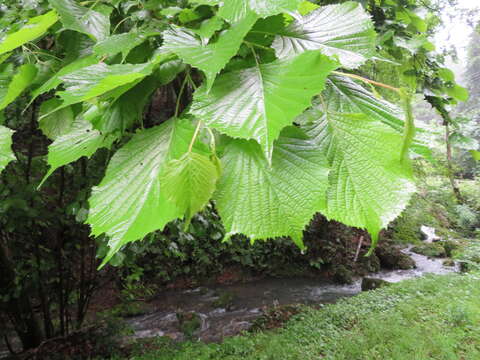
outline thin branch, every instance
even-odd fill
[[[175,112],[174,116],[175,118],[178,117],[180,108],[180,104],[188,79],[188,75],[186,75],[185,76],[181,86],[179,93],[177,97]],[[190,70],[190,68],[187,72],[187,74],[189,74]]]

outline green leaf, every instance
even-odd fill
[[[374,56],[376,52],[375,46],[376,42],[374,27],[370,17],[358,3],[349,1],[339,5],[323,6],[303,17],[300,17],[277,36],[272,46],[276,50],[277,57],[284,58],[310,50],[321,50],[323,54],[330,56],[337,55],[343,67],[354,68],[362,64],[368,59]]]
[[[8,163],[16,159],[12,151],[12,139],[13,131],[6,127],[0,125],[0,172],[4,170]]]
[[[79,159],[84,156],[91,157],[100,147],[110,147],[114,139],[110,137],[106,138],[99,132],[93,129],[91,123],[85,120],[80,115],[72,125],[70,132],[64,135],[57,137],[55,141],[48,147],[48,158],[49,170],[41,182],[39,188],[53,172],[60,167],[66,165]]]
[[[274,15],[286,12],[295,11],[303,0],[225,0],[220,8],[218,15],[232,23],[239,21],[250,15],[252,12],[263,18]]]
[[[7,34],[0,43],[0,54],[3,54],[13,50],[18,47],[26,43],[34,40],[43,35],[52,25],[56,23],[58,19],[58,15],[55,11],[51,11],[46,14],[31,18],[21,29],[15,32]]]
[[[164,33],[164,44],[163,48],[176,54],[187,63],[201,70],[205,73],[207,81],[207,90],[211,87],[218,73],[222,70],[232,57],[236,55],[240,47],[245,36],[254,24],[257,18],[255,15],[251,14],[239,22],[233,24],[229,29],[221,33],[217,41],[208,44],[201,38],[196,35],[194,31],[185,28],[173,27]]]
[[[372,119],[380,121],[402,133],[404,127],[403,114],[401,110],[396,106],[382,99],[378,98],[372,93],[346,76],[330,75],[327,80],[326,88],[322,96],[329,101],[326,104],[330,112],[351,113],[363,113]]]
[[[57,11],[60,16],[60,19],[65,29],[68,29],[83,33],[89,36],[96,41],[101,41],[108,37],[110,33],[110,23],[109,16],[89,8],[78,5],[74,0],[49,0],[50,5]]]
[[[304,133],[295,127],[287,127],[275,143],[270,167],[259,145],[252,141],[234,140],[226,147],[222,162],[225,170],[219,181],[214,198],[228,236],[239,233],[244,234],[252,240],[289,236],[302,248],[302,232],[315,213],[325,207],[329,168],[328,163],[320,148],[306,137]]]
[[[221,132],[235,138],[254,139],[260,143],[268,159],[271,159],[273,144],[284,127],[290,125],[301,112],[311,105],[311,99],[323,90],[326,78],[330,71],[337,67],[337,63],[318,52],[305,52],[297,57],[277,61],[244,70],[227,73],[219,77],[208,94],[204,86],[196,91],[190,112],[203,121],[209,126],[215,128]]]
[[[88,56],[79,59],[65,66],[61,69],[46,82],[41,86],[33,91],[32,92],[32,101],[40,95],[53,89],[54,89],[62,83],[62,77],[67,75],[73,72],[78,70],[92,65],[98,63],[98,59],[94,56]]]
[[[112,56],[118,53],[122,53],[123,60],[126,58],[130,51],[147,40],[149,36],[152,36],[158,33],[147,33],[136,30],[134,30],[127,33],[113,35],[99,42],[94,46],[93,51],[96,54],[100,56]]]
[[[195,129],[188,119],[172,119],[159,126],[136,133],[129,142],[116,152],[107,168],[106,174],[99,186],[93,188],[89,201],[90,211],[87,223],[91,225],[93,235],[97,236],[104,233],[110,237],[109,245],[111,249],[104,262],[108,261],[122,246],[129,242],[141,239],[150,232],[161,229],[169,222],[183,215],[172,203],[168,201],[160,183],[160,174],[167,163],[172,160],[180,158],[187,151]]]
[[[224,20],[221,17],[217,16],[213,16],[213,17],[206,20],[202,22],[201,26],[197,29],[191,29],[191,30],[202,38],[207,40],[211,38],[216,32],[222,29],[224,24]]]
[[[104,63],[99,63],[75,71],[61,77],[65,87],[65,91],[56,92],[63,101],[62,107],[89,100],[125,85],[139,81],[151,73],[155,67],[155,63],[131,64],[124,64],[108,65]]]
[[[468,90],[461,86],[457,84],[454,85],[454,86],[446,88],[446,91],[449,96],[457,100],[462,101],[464,102],[468,100],[469,96],[469,94]]]
[[[71,107],[67,107],[56,112],[52,113],[51,112],[62,104],[58,98],[52,98],[52,99],[42,102],[39,113],[40,120],[39,121],[39,127],[46,136],[53,140],[54,140],[61,136],[68,134],[71,130],[75,119],[73,111]],[[51,113],[52,114],[45,116],[42,115]]]
[[[37,74],[37,69],[34,65],[30,64],[26,64],[21,66],[17,69],[17,73],[14,75],[3,96],[0,100],[0,110],[2,110],[16,99],[26,88],[30,86],[32,82],[35,78]]]
[[[330,75],[327,80],[326,88],[322,95],[324,99],[328,99],[327,106],[330,112],[351,113],[360,113],[364,114],[371,119],[379,121],[391,127],[400,133],[403,133],[405,125],[403,112],[397,106],[377,97],[372,93],[346,76]],[[429,148],[420,141],[416,139],[410,148],[417,154],[428,158],[431,154]],[[298,121],[304,121],[302,114]]]
[[[479,161],[480,161],[480,151],[474,150],[470,150],[470,152],[474,160]]]
[[[170,201],[184,214],[187,225],[194,214],[203,209],[211,198],[215,190],[216,184],[219,174],[216,166],[207,156],[192,152],[188,152],[177,160],[172,160],[165,166],[161,180],[162,188],[168,200]]]
[[[439,68],[438,71],[438,75],[441,79],[445,81],[454,82],[455,80],[455,74],[450,69],[446,68]]]
[[[103,111],[100,111],[100,113],[93,123],[95,128],[105,134],[116,132],[122,133],[133,125],[137,121],[142,119],[143,113],[145,106],[149,100],[151,95],[158,85],[156,80],[151,77],[147,77],[130,90],[123,94]]]
[[[378,238],[378,232],[385,227],[403,211],[415,189],[409,166],[399,161],[403,145],[403,135],[381,122],[362,114],[352,114],[329,111],[325,114],[322,105],[318,104],[309,110],[304,118],[304,128],[328,157],[332,170],[330,174],[326,208],[321,211],[327,218],[342,222],[347,225],[366,229],[371,234],[374,246]]]

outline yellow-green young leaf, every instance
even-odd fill
[[[315,213],[325,207],[329,168],[321,148],[315,144],[300,130],[292,126],[285,129],[280,137],[275,143],[271,167],[268,163],[259,145],[254,141],[234,140],[226,147],[222,160],[224,171],[220,178],[214,198],[228,236],[239,233],[244,234],[252,240],[289,236],[302,248],[302,232]]]
[[[179,159],[170,161],[163,170],[163,175],[161,181],[162,188],[165,193],[168,200],[175,204],[178,209],[183,213],[187,224],[189,223],[194,214],[203,209],[213,195],[218,177],[218,173],[217,168],[207,156],[192,152],[188,152]]]
[[[39,122],[39,127],[46,136],[51,139],[54,140],[61,136],[68,134],[71,130],[75,119],[73,110],[71,107],[67,107],[51,114],[52,111],[61,105],[61,101],[57,98],[53,98],[41,103],[39,114],[40,119]],[[44,116],[44,115],[49,114],[51,115]]]
[[[17,69],[17,73],[14,75],[3,96],[0,100],[0,110],[2,110],[16,99],[26,88],[30,86],[32,82],[35,78],[37,74],[37,69],[34,65],[30,64],[26,64],[21,66]]]
[[[446,90],[447,94],[451,97],[459,101],[463,101],[463,102],[467,101],[469,97],[469,93],[468,90],[461,86],[457,84],[456,84],[451,87],[447,87]]]
[[[470,150],[470,152],[474,160],[479,161],[480,161],[480,151],[474,150]]]
[[[161,229],[169,222],[184,215],[167,198],[161,186],[160,175],[168,162],[174,159],[178,159],[188,151],[189,144],[194,133],[194,127],[188,119],[171,119],[161,125],[135,134],[129,142],[116,152],[108,166],[105,177],[99,185],[93,188],[91,196],[89,200],[90,210],[87,223],[91,225],[93,235],[106,234],[110,239],[109,244],[110,250],[104,261],[105,264],[121,247],[129,242],[141,239],[150,232]]]
[[[39,186],[41,186],[54,171],[60,167],[66,165],[79,159],[84,156],[91,157],[100,147],[110,147],[114,139],[111,137],[106,138],[96,130],[93,129],[91,123],[85,120],[80,116],[73,123],[69,132],[56,138],[54,142],[48,147],[48,163],[50,168]]]
[[[277,139],[282,129],[292,123],[296,116],[311,105],[312,97],[318,94],[323,90],[326,78],[330,71],[337,67],[337,63],[316,51],[302,53],[296,57],[276,61],[251,68],[227,73],[218,77],[211,91],[207,93],[205,86],[196,91],[190,111],[198,118],[203,120],[209,126],[215,128],[225,134],[235,138],[254,139],[260,144],[268,159],[271,159],[274,139]]]
[[[61,21],[65,29],[68,29],[82,33],[87,35],[96,41],[101,41],[110,35],[110,23],[109,16],[89,8],[78,5],[75,0],[49,0],[50,5],[58,12]]]
[[[217,75],[226,65],[232,57],[236,55],[245,36],[252,27],[257,19],[255,14],[250,13],[247,17],[234,24],[227,30],[222,33],[215,42],[207,43],[192,30],[178,27],[173,27],[164,33],[164,44],[163,48],[176,54],[187,63],[201,70],[205,73],[207,81],[206,85],[207,89],[210,89]]]
[[[286,12],[295,11],[303,0],[224,0],[222,3],[218,14],[226,20],[232,23],[234,23],[248,16],[252,12],[263,18],[274,15]]]
[[[354,69],[376,54],[376,35],[373,24],[369,16],[358,3],[349,1],[342,4],[323,6],[296,20],[277,36],[272,46],[279,58],[286,58],[303,52],[307,50],[321,50],[323,54],[338,57],[343,67]]]
[[[16,160],[11,148],[12,144],[12,137],[13,131],[6,127],[0,125],[0,172],[3,171],[9,162]]]
[[[55,11],[51,11],[46,14],[31,18],[21,29],[13,33],[7,34],[0,43],[0,54],[3,54],[13,50],[18,47],[26,43],[34,40],[43,35],[52,25],[56,23],[58,19],[58,15]]]
[[[329,178],[329,184],[326,207],[321,211],[327,218],[342,222],[347,225],[367,229],[372,236],[373,244],[377,241],[379,231],[385,227],[403,211],[415,189],[415,187],[408,164],[402,164],[400,159],[403,143],[403,138],[402,134],[388,126],[363,114],[352,114],[329,111],[325,114],[321,104],[317,104],[307,112],[303,118],[303,127],[327,156],[332,168]]]

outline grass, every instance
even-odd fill
[[[211,344],[193,343],[176,344],[164,339],[158,339],[154,347],[150,345],[147,350],[138,344],[136,351],[127,359],[144,360],[202,360],[223,359],[261,360],[294,359],[302,360],[325,359],[372,360],[376,359],[413,360],[433,359],[437,360],[480,359],[480,273],[471,273],[463,275],[429,276],[419,279],[410,280],[343,300],[333,305],[328,305],[318,310],[307,308],[291,319],[283,329],[228,338],[221,344]]]

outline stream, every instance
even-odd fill
[[[158,336],[167,336],[178,341],[184,340],[185,336],[180,329],[180,324],[177,318],[177,313],[196,313],[200,322],[200,326],[194,334],[194,338],[207,342],[220,341],[225,337],[237,334],[249,328],[254,320],[262,316],[264,309],[275,306],[297,304],[322,304],[333,303],[342,298],[356,295],[361,292],[361,278],[356,279],[352,285],[338,285],[310,278],[291,278],[287,279],[265,279],[248,283],[199,288],[191,290],[173,290],[162,293],[153,302],[159,305],[154,312],[126,320],[135,333],[130,338],[142,338]],[[428,273],[439,274],[445,274],[455,271],[455,268],[443,266],[443,259],[430,259],[425,256],[413,253],[409,247],[402,251],[408,255],[416,262],[416,268],[408,270],[385,270],[368,276],[392,282],[398,282],[403,280],[421,276]],[[228,309],[219,305],[218,298],[229,294]]]

